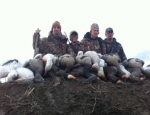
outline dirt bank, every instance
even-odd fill
[[[79,79],[72,81],[64,81],[61,85],[56,87],[52,86],[52,80],[46,79],[45,83],[43,84],[22,85],[12,84],[0,84],[0,115],[91,115],[145,115],[149,115],[150,109],[150,80],[146,80],[143,84],[127,84],[124,86],[119,86],[108,82],[104,82],[100,81],[99,83],[88,85],[90,84],[82,84],[83,79],[79,78]]]

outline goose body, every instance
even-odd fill
[[[53,60],[54,56],[53,54],[47,54],[43,56],[43,61],[45,61],[46,62],[45,67],[45,71],[44,75],[46,75],[48,71],[52,68],[53,64]]]
[[[83,54],[83,51],[79,51],[76,57],[76,62],[84,66],[91,66],[92,65],[91,58]]]
[[[84,55],[90,57],[92,61],[92,68],[97,70],[98,71],[99,70],[99,66],[100,60],[98,54],[94,51],[88,51],[84,53]]]
[[[129,59],[124,61],[123,64],[125,67],[134,68],[139,68],[143,67],[144,63],[144,61],[140,59],[136,58],[129,58]]]
[[[34,75],[32,71],[26,68],[19,68],[15,70],[13,70],[11,71],[6,78],[2,78],[0,79],[1,83],[10,82],[14,81],[19,84],[32,83],[33,83]]]
[[[30,59],[27,65],[26,64],[26,68],[27,68],[34,72],[34,77],[35,75],[34,80],[34,82],[38,83],[43,82],[44,82],[44,80],[42,76],[42,75],[44,71],[44,64],[42,60],[40,59]]]

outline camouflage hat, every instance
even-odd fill
[[[112,27],[111,29],[110,27],[106,29],[105,33],[114,33]]]
[[[75,31],[71,31],[70,33],[70,37],[69,35],[71,41],[71,35],[76,35],[78,38],[78,32],[74,30]]]
[[[91,30],[97,29],[98,31],[99,29],[99,28],[98,24],[94,23],[91,25]]]
[[[52,25],[51,31],[55,26],[58,26],[61,30],[61,26],[59,22],[57,21],[55,21]]]

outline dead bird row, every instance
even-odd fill
[[[100,80],[107,81],[109,81],[113,83],[121,85],[125,83],[126,82],[139,83],[150,77],[150,66],[143,67],[144,63],[144,61],[136,58],[131,58],[121,62],[119,56],[116,54],[108,54],[102,55],[93,51],[88,51],[84,53],[82,52],[84,51],[79,51],[76,57],[73,57],[73,56],[69,54],[65,54],[60,56],[54,55],[49,53],[43,56],[41,55],[43,54],[38,54],[32,59],[30,59],[26,60],[22,65],[19,60],[15,59],[4,62],[0,68],[0,79],[1,83],[11,82],[19,84],[25,84],[40,83],[44,82],[44,80],[50,77],[54,77],[55,76],[54,86],[60,85],[62,83],[62,79],[78,79],[78,77],[83,77],[86,79],[82,82],[85,83],[95,83]]]

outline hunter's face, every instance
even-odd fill
[[[78,36],[76,35],[71,35],[70,38],[72,42],[77,42],[78,38]]]
[[[93,38],[98,37],[99,31],[98,29],[94,29],[92,30],[91,31],[91,37]]]
[[[111,39],[112,39],[114,34],[112,33],[105,33],[106,38]]]
[[[53,33],[56,34],[60,33],[61,31],[59,26],[54,26],[53,29]]]

